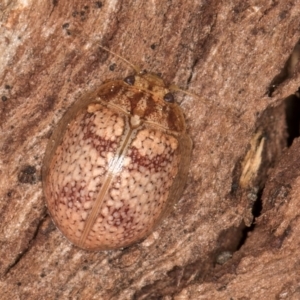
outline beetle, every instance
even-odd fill
[[[90,250],[108,250],[126,247],[146,238],[182,195],[189,168],[192,146],[192,142],[186,131],[185,119],[181,108],[175,101],[172,92],[175,88],[167,86],[157,74],[136,70],[135,75],[131,75],[122,80],[112,80],[101,85],[94,91],[83,95],[64,115],[53,132],[47,146],[42,169],[43,187],[47,206],[53,221],[66,238],[80,248]]]

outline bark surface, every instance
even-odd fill
[[[300,299],[300,255],[298,249],[300,241],[300,191],[299,140],[292,138],[299,134],[299,99],[293,94],[297,91],[299,74],[297,43],[300,37],[300,1],[162,1],[12,1],[4,0],[0,5],[0,284],[0,299],[252,299]],[[132,69],[117,57],[104,51],[98,45],[103,45],[137,66],[152,72],[161,73],[166,82],[175,84],[195,95],[175,94],[184,109],[189,134],[194,143],[192,161],[184,194],[173,210],[144,242],[116,251],[88,252],[71,245],[54,226],[45,207],[41,179],[41,170],[46,146],[52,131],[61,117],[80,96],[94,89],[106,80],[120,78],[133,73]]]

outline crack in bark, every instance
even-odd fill
[[[299,62],[300,56],[300,40],[298,40],[291,53],[285,63],[283,68],[282,69],[272,80],[267,90],[266,94],[270,97],[271,97],[274,92],[280,84],[281,84],[288,79],[292,77],[294,73]]]
[[[45,219],[46,215],[46,209],[44,209],[44,212],[41,218],[38,223],[34,232],[31,239],[28,242],[27,247],[23,249],[23,251],[18,254],[13,262],[5,269],[3,273],[3,277],[6,277],[11,271],[11,270],[15,268],[21,260],[31,248],[33,244],[33,242],[36,238],[38,234],[39,230]]]

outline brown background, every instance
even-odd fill
[[[299,141],[295,140],[291,148],[285,149],[287,135],[286,112],[288,101],[283,100],[296,91],[299,84],[297,66],[291,79],[280,85],[271,98],[266,95],[267,88],[275,75],[279,73],[300,37],[300,1],[119,1],[6,1],[0,2],[0,229],[0,299],[250,299],[300,299],[299,205]],[[122,250],[103,252],[86,252],[71,245],[54,226],[46,211],[41,182],[41,167],[46,145],[54,126],[74,101],[106,80],[125,77],[133,71],[119,59],[101,50],[98,45],[104,45],[136,65],[153,72],[160,72],[165,80],[198,95],[203,99],[178,94],[176,99],[182,103],[190,135],[194,143],[192,163],[185,192],[173,211],[145,241]],[[253,205],[256,218],[248,234],[244,224],[251,225]],[[227,261],[226,253],[234,256]]]

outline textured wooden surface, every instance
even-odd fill
[[[278,161],[285,145],[286,133],[284,98],[298,89],[298,73],[276,90],[271,99],[265,95],[272,78],[280,71],[299,38],[300,8],[299,1],[233,1],[229,2],[211,1],[23,1],[3,1],[0,5],[0,215],[0,299],[160,299],[237,299],[298,299],[300,276],[297,271],[300,264],[298,223],[299,199],[297,185],[299,176],[295,169],[299,145],[296,141],[283,157],[283,162]],[[76,99],[108,79],[123,78],[133,71],[119,59],[102,51],[98,45],[104,45],[143,69],[161,73],[164,79],[200,96],[199,98],[178,93],[177,98],[182,103],[188,126],[188,131],[194,143],[192,163],[185,192],[173,211],[155,231],[143,242],[122,250],[102,252],[87,252],[72,246],[54,226],[46,211],[41,183],[41,168],[47,141],[57,122]],[[266,183],[262,198],[262,209],[254,227],[240,248],[244,225],[252,222],[252,207]],[[215,263],[227,251],[234,256],[222,265]]]

